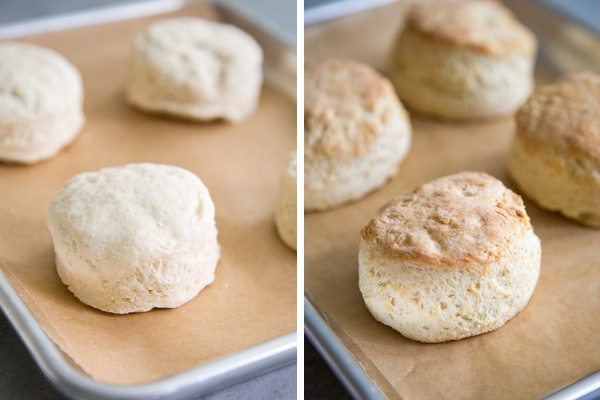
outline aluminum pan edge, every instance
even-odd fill
[[[326,362],[354,399],[359,400],[365,399],[372,400],[381,400],[385,398],[351,354],[337,338],[326,322],[312,304],[309,299],[305,297],[304,301],[305,331],[306,335]],[[600,399],[600,369],[561,388],[542,398],[541,400],[595,400]]]
[[[130,385],[121,385],[98,382],[77,371],[64,359],[59,350],[36,320],[9,282],[5,274],[0,270],[0,307],[19,335],[45,376],[57,390],[72,399],[98,400],[112,399],[123,400],[144,399],[151,400],[166,399],[184,399],[205,394],[292,363],[296,361],[296,332],[292,332],[261,343],[243,350],[167,377],[147,383]]]
[[[304,303],[305,333],[323,358],[354,399],[382,400],[385,398],[376,386],[369,378],[366,373],[346,348],[338,339],[318,312],[311,303],[305,296]]]

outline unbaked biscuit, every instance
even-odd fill
[[[528,218],[522,199],[496,179],[484,173],[464,172],[434,180],[391,201],[378,212],[363,230],[359,253],[359,287],[367,307],[375,319],[393,328],[406,337],[423,342],[441,342],[459,339],[495,330],[503,325],[524,308],[533,293],[540,271],[541,247]]]
[[[411,128],[408,115],[398,99],[390,82],[370,67],[354,61],[332,59],[307,67],[305,73],[305,115],[304,192],[305,210],[322,210],[356,199],[381,186],[396,173],[399,164],[407,154],[411,141]]]
[[[239,122],[251,116],[257,107],[262,81],[262,50],[255,40],[248,34],[234,26],[191,17],[179,17],[156,22],[136,37],[130,59],[127,86],[127,96],[130,103],[141,110],[166,113],[199,120],[225,119],[234,122]]]
[[[516,115],[516,133],[508,159],[508,168],[511,175],[525,194],[546,209],[556,211],[583,224],[600,228],[600,72],[572,74],[555,83],[538,88]]]
[[[220,253],[215,222],[215,208],[207,189],[196,175],[179,167],[155,164],[131,164],[77,175],[68,181],[55,195],[50,208],[47,221],[54,245],[57,271],[62,281],[75,296],[84,303],[104,311],[121,314],[146,311],[156,308],[172,308],[180,306],[195,297],[204,287],[212,282]]]
[[[74,139],[84,122],[83,107],[83,89],[81,77],[77,69],[59,54],[49,49],[24,43],[6,42],[0,44],[0,160],[29,164],[50,158]]]
[[[482,118],[512,113],[526,100],[533,87],[533,70],[536,47],[536,40],[533,34],[516,20],[500,2],[480,0],[441,0],[441,1],[417,3],[408,15],[407,21],[394,46],[389,69],[400,98],[409,109],[432,116],[454,119]]]

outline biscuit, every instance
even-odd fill
[[[288,158],[287,164],[281,176],[275,221],[279,235],[283,242],[296,251],[297,245],[297,165],[296,150]]]
[[[409,109],[428,115],[450,119],[468,119],[492,117],[514,112],[527,98],[533,88],[533,70],[536,48],[536,39],[528,29],[519,23],[500,2],[475,0],[442,0],[442,1],[418,3],[409,13],[405,27],[399,35],[392,51],[389,68],[390,73],[400,98]]]
[[[130,59],[127,86],[127,95],[129,103],[144,111],[166,113],[192,119],[202,120],[223,119],[233,122],[239,122],[249,117],[254,113],[258,103],[262,81],[262,50],[255,40],[248,34],[233,26],[192,17],[179,17],[156,22],[136,37]]]
[[[533,293],[540,271],[541,247],[528,218],[522,199],[496,179],[484,173],[463,172],[434,180],[393,200],[383,207],[363,229],[359,253],[359,287],[367,307],[374,318],[398,331],[407,338],[423,342],[441,342],[469,337],[494,330],[502,326],[524,308]]]
[[[583,224],[600,228],[600,72],[572,74],[552,84],[538,88],[516,115],[516,132],[508,159],[508,170],[520,189],[543,208],[556,211]]]
[[[120,314],[149,311],[154,308],[172,308],[180,306],[195,297],[204,287],[212,282],[220,253],[215,222],[215,208],[207,189],[196,175],[179,167],[155,164],[131,164],[80,174],[69,180],[55,195],[48,213],[47,221],[54,245],[57,271],[62,281],[75,296],[84,303],[103,311]]]
[[[26,164],[30,164],[52,157],[73,140],[84,123],[83,107],[83,89],[81,77],[77,69],[59,54],[49,49],[24,43],[6,42],[0,44],[0,160]]]
[[[311,211],[327,209],[358,198],[381,186],[391,177],[396,174],[398,166],[409,150],[411,141],[411,128],[408,115],[398,99],[390,82],[370,67],[354,61],[333,59],[305,68],[305,125],[304,182],[305,210]]]

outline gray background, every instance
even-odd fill
[[[16,399],[53,400],[65,399],[45,379],[22,343],[4,316],[0,313],[0,400]],[[95,8],[121,4],[142,2],[145,0],[0,0],[0,25],[12,24],[42,17],[84,11],[91,7]],[[246,400],[269,399],[296,399],[296,366],[292,365],[204,397],[207,400],[218,400],[235,399]],[[256,2],[258,7],[272,16],[274,24],[296,35],[296,8],[283,6],[290,3],[277,0],[251,0]]]
[[[599,21],[600,11],[600,0],[522,0],[525,1],[535,1],[543,3],[551,7],[564,14],[570,18],[586,26],[597,33],[600,33],[600,25]],[[317,7],[321,5],[338,3],[343,4],[345,0],[304,0],[304,6],[305,10]],[[370,0],[365,0],[363,1],[367,2]]]

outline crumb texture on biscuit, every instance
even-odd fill
[[[248,117],[256,109],[262,82],[262,50],[256,41],[249,35],[235,26],[191,17],[177,17],[156,22],[136,37],[130,59],[127,88],[128,99],[134,105],[144,110],[170,113],[199,120],[221,118],[238,122]]]
[[[410,339],[428,343],[456,340],[492,331],[499,328],[521,311],[527,304],[533,293],[539,277],[541,258],[541,243],[530,228],[524,237],[512,241],[498,259],[477,270],[441,269],[415,265],[409,260],[392,260],[368,243],[363,241],[359,257],[359,286],[367,307],[376,320],[391,327]]]
[[[516,132],[508,158],[508,170],[523,192],[545,209],[556,211],[583,224],[600,228],[600,72],[588,72],[569,75],[552,84],[538,88],[516,115]]]
[[[121,313],[147,311],[156,307],[176,307],[192,299],[203,287],[212,282],[220,251],[215,223],[215,209],[207,189],[196,175],[179,167],[155,164],[130,164],[125,166],[102,169],[96,172],[82,173],[69,180],[55,195],[48,213],[48,226],[53,239],[59,276],[72,292],[84,303],[108,312]]]
[[[529,148],[555,146],[560,150],[570,154],[574,157],[584,158],[591,161],[595,164],[595,168],[600,169],[600,72],[585,72],[566,76],[555,83],[543,86],[536,90],[516,115],[517,129],[517,135],[526,142]]]
[[[521,197],[508,189],[498,180],[484,173],[464,172],[444,177],[425,184],[411,192],[403,194],[383,207],[362,230],[362,238],[381,250],[386,256],[441,268],[480,268],[500,257],[512,241],[523,237],[531,226]]]
[[[305,77],[305,127],[304,176],[305,210],[324,210],[359,198],[382,185],[396,173],[399,164],[409,151],[411,140],[411,128],[408,116],[389,81],[370,67],[354,61],[331,59],[307,67]]]
[[[513,141],[507,162],[508,171],[523,193],[543,208],[552,211],[556,211],[583,224],[594,227],[600,227],[600,172],[589,159],[582,158],[575,153],[570,153],[553,146],[549,143],[545,146],[535,146],[533,151],[530,143],[517,136]]]
[[[359,251],[359,287],[366,306],[375,319],[391,327],[410,339],[430,343],[461,339],[491,331],[500,327],[522,310],[531,298],[539,276],[541,260],[541,245],[531,226],[521,198],[509,190],[498,180],[484,173],[464,172],[434,180],[393,200],[380,210],[363,230]]]
[[[307,66],[305,70],[305,148],[307,152],[330,157],[350,157],[365,153],[380,136],[394,113],[405,113],[401,106],[391,83],[369,66],[354,61],[337,59],[329,59],[320,63]]]
[[[497,1],[485,0],[445,0],[441,1],[417,3],[410,12],[407,21],[407,27],[421,34],[440,41],[454,45],[469,47],[493,56],[502,56],[518,52],[530,55],[535,51],[536,41],[531,31],[516,20],[510,11]]]

